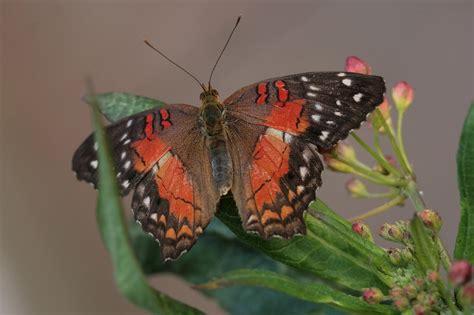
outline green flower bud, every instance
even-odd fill
[[[429,209],[425,209],[418,213],[418,214],[425,226],[431,229],[435,232],[439,231],[442,225],[442,221],[441,218],[438,213]]]

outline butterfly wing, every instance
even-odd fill
[[[234,165],[233,195],[240,212],[244,229],[258,233],[265,239],[275,236],[290,238],[296,234],[304,234],[306,230],[303,219],[303,214],[310,202],[315,199],[315,192],[321,184],[322,163],[317,155],[315,146],[289,134],[276,129],[255,125],[251,125],[241,120],[236,120],[228,126],[229,146]]]
[[[108,126],[106,130],[112,148],[116,174],[121,194],[125,195],[134,189],[132,208],[135,218],[141,225],[144,231],[150,233],[160,242],[163,259],[175,259],[191,248],[210,221],[219,198],[214,183],[209,180],[211,174],[207,152],[196,120],[198,109],[189,105],[175,104],[133,115]],[[92,134],[84,142],[75,153],[73,159],[73,168],[79,179],[87,181],[97,187],[98,173],[97,147]]]
[[[360,127],[361,123],[366,120],[367,115],[382,103],[385,85],[382,77],[344,72],[312,72],[271,79],[250,85],[236,92],[223,102],[228,113],[235,119],[242,119],[252,124],[261,125],[277,129],[302,138],[322,149],[329,149],[342,139],[346,138],[351,130]]]
[[[316,190],[321,184],[322,163],[317,153],[318,149],[329,149],[339,141],[345,138],[351,130],[360,126],[370,112],[383,101],[384,86],[383,78],[342,72],[332,73],[307,73],[266,80],[246,87],[238,91],[225,100],[230,149],[236,168],[232,190],[242,218],[243,225],[246,230],[258,232],[262,237],[280,236],[288,239],[296,234],[305,233],[303,214],[310,202],[315,199]]]

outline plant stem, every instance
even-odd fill
[[[442,264],[444,269],[448,272],[451,266],[451,259],[445,248],[441,239],[440,239],[438,235],[436,238],[436,244],[439,252],[440,258]]]
[[[441,295],[443,299],[446,303],[451,313],[451,314],[455,315],[458,314],[458,311],[455,306],[450,295],[450,291],[446,289],[446,288],[443,282],[442,281],[438,281],[437,284],[438,291]]]
[[[402,168],[407,174],[411,174],[410,172],[410,168],[406,165],[401,152],[398,144],[393,133],[393,129],[389,127],[387,123],[379,109],[377,108],[374,113],[378,116],[388,137],[395,154],[397,158],[400,162],[400,164]]]
[[[365,219],[381,213],[404,201],[407,197],[400,195],[384,204],[356,217],[351,218],[350,221],[352,222]]]
[[[373,131],[374,138],[373,140],[376,151],[382,156],[384,155],[380,145],[380,141],[379,130],[374,128]]]
[[[411,180],[405,188],[405,193],[409,198],[412,202],[416,212],[420,212],[426,208],[426,205],[418,189],[415,181]],[[440,257],[441,262],[445,270],[448,271],[451,265],[451,259],[439,236],[436,236],[436,244]]]
[[[399,177],[400,173],[390,164],[380,152],[376,152],[366,143],[358,136],[353,132],[351,132],[351,136],[356,140],[361,147],[362,147],[384,168],[392,174]]]
[[[402,134],[402,130],[404,114],[406,112],[402,111],[399,111],[397,123],[397,139],[400,150],[402,161],[407,167],[409,174],[413,174],[413,171],[409,162],[408,161],[407,156],[405,150]]]
[[[395,191],[390,191],[392,192],[380,193],[367,193],[369,194],[364,197],[366,198],[372,199],[387,198],[393,198],[399,195],[399,192]]]
[[[426,208],[426,205],[423,199],[422,199],[420,191],[419,191],[416,183],[414,180],[410,180],[406,186],[404,188],[404,192],[412,202],[416,212],[420,212]]]
[[[338,157],[338,159],[351,167],[355,171],[364,174],[366,179],[374,181],[375,180],[380,184],[391,186],[399,187],[405,185],[405,182],[399,179],[387,177],[373,170],[367,166],[359,162]]]

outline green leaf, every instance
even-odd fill
[[[96,139],[99,145],[98,153],[99,167],[99,192],[97,208],[97,219],[102,238],[111,257],[114,270],[115,281],[121,293],[133,303],[155,314],[202,314],[201,312],[167,296],[155,290],[147,284],[146,279],[135,256],[129,240],[126,226],[124,219],[117,186],[113,169],[113,165],[107,140],[97,108],[93,91],[91,87],[88,89],[93,111],[93,119]]]
[[[229,286],[242,285],[249,285],[267,288],[281,292],[314,303],[325,303],[352,313],[369,314],[397,314],[391,306],[387,305],[376,304],[372,305],[367,303],[360,298],[340,292],[321,283],[303,283],[295,280],[287,276],[273,272],[264,270],[252,270],[244,269],[230,272],[221,276],[217,279],[199,286],[200,288],[213,289]]]
[[[474,264],[474,103],[472,103],[464,124],[457,155],[458,183],[460,193],[461,215],[454,254],[455,260],[466,259]]]
[[[389,267],[388,259],[382,249],[378,248],[372,243],[359,237],[349,230],[348,222],[339,217],[321,202],[310,204],[312,215],[306,214],[305,219],[308,229],[306,236],[297,236],[290,240],[278,239],[264,240],[260,237],[246,232],[242,228],[240,218],[232,198],[222,198],[221,206],[216,215],[223,222],[244,242],[260,250],[271,257],[283,263],[303,271],[308,272],[318,277],[335,283],[345,288],[359,291],[367,287],[377,287],[386,292],[394,282],[393,275],[396,273],[388,271]],[[314,217],[316,213],[318,217]]]
[[[146,273],[167,272],[172,272],[192,283],[202,283],[231,270],[242,268],[264,268],[296,278],[303,277],[293,269],[271,259],[239,241],[235,238],[229,238],[218,229],[209,230],[208,228],[191,251],[173,263],[163,263],[159,257],[159,248],[157,243],[150,237],[142,232],[140,227],[134,221],[130,227],[130,232],[137,255]],[[228,288],[204,292],[213,297],[226,310],[231,314],[253,315],[268,314],[294,314],[297,309],[299,314],[304,314],[318,312],[324,310],[324,314],[342,314],[340,312],[325,306],[303,301],[272,290],[252,287],[244,288]],[[305,279],[309,277],[304,274]]]
[[[131,94],[122,92],[111,92],[109,93],[100,94],[96,96],[98,109],[109,121],[114,122],[126,117],[152,108],[164,106],[164,102],[146,97]],[[85,101],[90,104],[91,102],[91,98],[86,96]]]
[[[420,266],[425,272],[430,271],[437,271],[439,264],[439,259],[440,259],[438,250],[430,234],[430,232],[424,225],[416,213],[413,218],[410,222],[410,233],[412,237],[414,245],[414,255]]]

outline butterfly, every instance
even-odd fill
[[[159,242],[163,260],[176,259],[191,248],[211,221],[221,197],[231,192],[239,211],[245,231],[258,233],[264,240],[277,236],[287,239],[306,232],[303,215],[310,202],[316,199],[316,191],[321,185],[322,162],[317,153],[329,150],[361,124],[376,107],[383,102],[385,83],[381,77],[347,72],[309,72],[263,80],[240,89],[221,102],[217,90],[208,84],[200,95],[201,107],[182,104],[170,104],[132,115],[106,126],[106,133],[112,148],[116,174],[121,195],[126,195],[133,191],[132,208],[135,220]],[[73,157],[72,166],[78,178],[97,186],[98,174],[97,144],[92,133],[78,148]]]

